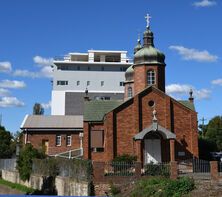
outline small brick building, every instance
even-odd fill
[[[125,96],[124,101],[96,101],[94,100],[85,102],[84,111],[84,133],[83,144],[84,158],[99,161],[109,161],[119,155],[125,154],[136,155],[138,160],[143,163],[158,162],[165,162],[177,160],[182,160],[194,157],[198,157],[198,142],[197,113],[195,110],[191,90],[189,99],[181,101],[176,100],[165,93],[165,58],[164,54],[154,47],[153,38],[153,34],[148,26],[143,35],[143,47],[139,39],[134,51],[134,64],[126,70],[125,78]]]
[[[24,119],[23,124],[22,122],[21,128],[23,132],[23,143],[25,144],[29,143],[33,145],[34,148],[39,149],[44,149],[45,153],[53,156],[58,154],[80,149],[82,146],[83,116],[71,116],[65,115],[67,116],[57,115],[52,116],[34,115],[27,115]],[[68,158],[69,155],[70,154],[66,154]]]

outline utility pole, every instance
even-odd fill
[[[200,120],[202,121],[202,136],[204,136],[204,126],[205,124],[204,123],[207,119],[206,120],[203,116]]]

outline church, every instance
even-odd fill
[[[94,100],[86,99],[84,105],[83,134],[84,132],[83,143],[83,158],[98,161],[109,161],[120,155],[127,154],[136,156],[138,161],[142,162],[143,164],[175,161],[189,159],[194,157],[198,157],[198,136],[197,113],[194,106],[194,100],[191,89],[189,100],[176,100],[165,93],[165,55],[154,46],[154,36],[149,24],[149,19],[147,16],[147,25],[143,35],[143,44],[139,39],[134,51],[134,58],[133,65],[126,70],[125,77],[125,87],[124,100]]]

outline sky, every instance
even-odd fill
[[[198,115],[198,119],[205,118],[206,122],[216,115],[222,115],[222,27],[221,23],[222,15],[222,2],[217,0],[120,0],[26,0],[0,0],[0,105],[1,123],[8,131],[15,132],[20,130],[20,126],[26,114],[32,114],[33,106],[36,102],[41,103],[45,109],[45,114],[49,116],[50,112],[52,70],[50,66],[54,57],[63,56],[71,52],[86,52],[90,49],[101,50],[127,50],[129,57],[133,58],[133,49],[137,42],[138,34],[142,34],[146,26],[145,16],[148,12],[152,16],[150,25],[154,35],[155,47],[164,52],[166,59],[166,89],[167,93],[177,99],[188,99],[190,87],[194,90],[195,105]]]

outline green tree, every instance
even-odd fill
[[[40,103],[35,103],[33,107],[33,115],[43,115],[44,113],[44,109]]]
[[[24,181],[29,180],[32,170],[33,159],[37,158],[41,159],[45,157],[45,155],[41,152],[40,152],[36,149],[30,144],[26,144],[22,149],[19,155],[19,157],[17,161],[17,168],[19,172],[20,178]]]
[[[10,132],[8,131],[6,131],[5,127],[1,126],[0,127],[0,158],[10,158],[12,155],[14,151],[12,147],[11,148],[12,138],[13,138]]]
[[[210,140],[215,142],[217,146],[218,150],[222,150],[222,116],[216,116],[210,120],[206,128],[206,133],[205,135],[206,139],[210,139]]]

